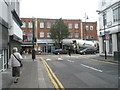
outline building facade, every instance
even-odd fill
[[[35,35],[34,35],[37,40],[35,48],[37,50],[42,50],[44,52],[53,52],[51,51],[55,50],[54,43],[52,40],[51,38],[50,40],[50,32],[49,32],[52,25],[54,25],[57,19],[53,19],[39,18],[35,18],[34,21],[34,27],[35,25],[34,29]],[[81,23],[83,22],[79,19],[63,19],[64,23],[68,26],[68,31],[69,29],[70,34],[68,38],[69,39],[82,39],[85,37],[83,36],[84,30],[82,30],[84,23]],[[33,26],[32,22],[32,18],[21,18],[21,20],[23,24],[22,29],[24,33],[24,37],[22,38],[24,38],[22,47],[23,47],[26,52],[29,52],[27,51],[31,52],[31,49],[29,48],[32,48],[32,37],[33,32],[32,28]],[[96,39],[97,35],[96,31],[98,30],[95,30],[97,25],[96,24],[98,23],[94,22],[96,23],[92,22],[88,22],[90,23],[86,23],[86,25],[93,26],[91,32],[92,34],[93,32],[95,36],[96,35],[95,37],[92,37],[91,35],[91,39],[88,38],[87,40],[95,40],[93,39],[97,40]],[[91,33],[90,32],[91,31],[87,31],[87,34]],[[27,50],[26,48],[27,46]]]
[[[81,30],[82,34],[81,32],[82,38],[82,39],[87,40],[94,41],[98,40],[97,31],[97,22],[82,22],[82,32]]]
[[[12,48],[15,46],[19,48],[21,46],[20,44],[22,40],[23,35],[22,32],[21,28],[19,27],[23,24],[22,23],[19,18],[19,0],[14,0],[14,2],[7,0],[1,0],[0,3],[0,8],[1,6],[0,11],[0,71],[4,71],[7,68],[8,64],[9,57],[11,53]]]
[[[114,55],[114,51],[120,51],[120,14],[119,16],[120,12],[120,1],[118,0],[113,0],[109,1],[105,0],[100,0],[99,7],[99,12],[98,10],[99,18],[99,28],[100,28],[98,33],[99,35],[99,43],[100,41],[99,45],[100,47],[99,51],[100,49],[100,54],[103,55],[105,55],[105,50],[107,54],[107,55],[112,56]]]

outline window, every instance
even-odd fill
[[[69,30],[70,29],[72,29],[72,24],[70,22],[68,25]]]
[[[75,29],[78,29],[79,28],[77,22],[75,25]]]
[[[70,32],[69,37],[70,38],[72,38],[72,32]]]
[[[49,39],[50,35],[50,32],[47,32],[47,36]]]
[[[93,39],[94,37],[94,35],[90,35],[90,39]]]
[[[26,26],[26,22],[22,22],[23,26],[22,24],[22,28],[25,28]]]
[[[116,22],[120,20],[120,14],[119,16],[120,11],[120,7],[119,7],[113,10],[113,22]]]
[[[44,28],[44,22],[40,22],[40,28]]]
[[[44,32],[40,32],[40,36],[41,38],[44,37]]]
[[[87,26],[86,25],[85,30],[88,30],[90,28]]]
[[[85,35],[87,40],[88,38],[89,40],[89,36],[87,35]]]
[[[32,42],[33,32],[29,31],[31,32],[27,33],[27,38],[28,42]]]
[[[90,30],[93,30],[93,26],[90,26]]]
[[[79,37],[79,33],[77,32],[75,32],[75,37],[78,38]]]
[[[47,28],[51,28],[51,23],[49,22],[47,22]]]
[[[32,22],[28,22],[28,27],[31,28],[33,27]]]
[[[102,6],[104,6],[106,4],[106,0],[102,0]]]

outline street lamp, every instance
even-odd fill
[[[84,15],[85,20],[85,24],[83,25],[85,25],[84,30],[84,38],[86,41],[86,19],[89,19],[87,15],[86,16],[86,11],[85,13],[85,17]]]
[[[104,33],[104,40],[105,44],[104,47],[105,51],[104,49],[105,56],[105,59],[107,59],[107,55],[106,48],[106,34],[105,29],[106,21],[105,17],[106,19],[106,14],[104,12],[97,10],[95,11],[99,13],[97,14],[103,13],[103,21]]]

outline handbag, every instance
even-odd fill
[[[20,65],[21,68],[23,65],[21,61],[22,60],[20,60],[13,54],[14,57],[19,61]]]

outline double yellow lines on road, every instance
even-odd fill
[[[56,89],[57,90],[65,90],[65,89],[62,84],[58,79],[51,69],[47,63],[43,58],[42,56],[41,59],[45,67],[49,77],[51,81]]]

